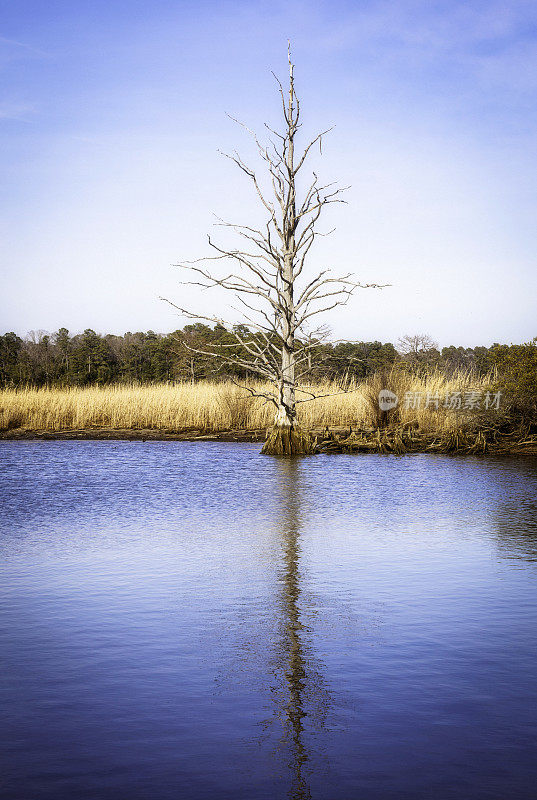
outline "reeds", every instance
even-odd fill
[[[95,428],[109,428],[121,430],[153,429],[168,431],[184,431],[217,432],[235,429],[252,430],[266,428],[272,424],[274,406],[252,396],[231,382],[214,383],[205,381],[194,384],[186,383],[134,386],[115,385],[103,387],[0,390],[0,430],[19,428],[38,431],[83,430]],[[467,373],[461,373],[448,379],[439,372],[422,379],[400,371],[372,376],[362,384],[351,385],[345,394],[335,385],[329,384],[314,387],[317,393],[332,395],[302,403],[298,407],[299,422],[306,430],[334,426],[379,427],[378,391],[383,388],[390,389],[400,396],[398,410],[390,413],[391,421],[427,432],[457,430],[464,422],[464,412],[444,409],[440,401],[438,410],[433,403],[425,409],[426,398],[438,396],[441,400],[452,392],[486,391],[489,383],[486,378],[476,379]],[[423,396],[419,408],[407,407],[403,399],[408,391]],[[298,398],[307,397],[299,392]]]

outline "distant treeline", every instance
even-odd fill
[[[230,364],[222,365],[218,357],[194,351],[204,350],[233,353],[235,340],[225,328],[217,325],[212,327],[198,323],[165,335],[152,332],[128,332],[121,336],[109,334],[101,335],[90,329],[72,336],[65,327],[54,333],[32,332],[23,339],[11,331],[0,336],[0,386],[4,388],[27,386],[83,386],[116,383],[149,383],[184,380],[195,381],[205,379],[249,379],[244,370]],[[471,370],[478,376],[487,374],[495,365],[500,346],[467,348],[451,346],[440,349],[426,336],[406,336],[396,346],[392,343],[366,342],[313,343],[308,376],[312,381],[362,379],[399,361],[421,371],[440,369],[448,375],[460,370]],[[237,327],[244,336],[254,336],[245,328]]]

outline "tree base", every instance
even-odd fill
[[[308,433],[299,428],[288,426],[273,426],[269,432],[261,452],[263,454],[290,457],[300,455],[310,455],[317,452],[317,441]]]

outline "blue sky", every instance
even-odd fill
[[[205,237],[217,215],[243,222],[259,218],[248,184],[216,150],[236,148],[253,158],[249,139],[226,117],[226,111],[259,130],[265,120],[277,125],[278,101],[270,69],[285,77],[287,38],[292,41],[305,135],[335,123],[317,166],[322,176],[351,185],[345,205],[332,208],[326,225],[337,229],[312,255],[311,270],[326,266],[355,273],[361,280],[391,283],[390,289],[360,292],[348,307],[326,318],[336,338],[396,340],[400,335],[427,332],[443,345],[525,341],[536,335],[535,304],[537,290],[537,5],[533,2],[311,2],[188,2],[121,0],[0,2],[0,266],[1,272],[0,331],[56,330],[62,325],[75,332],[90,326],[101,333],[151,329],[164,332],[185,324],[159,297],[233,317],[226,298],[183,288],[172,263],[206,253]]]

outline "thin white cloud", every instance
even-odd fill
[[[463,3],[450,3],[442,5],[419,2],[403,2],[395,4],[380,3],[339,13],[338,18],[329,25],[318,25],[313,32],[304,31],[304,43],[326,52],[353,53],[361,62],[373,60],[377,68],[390,70],[399,62],[406,68],[427,67],[434,63],[439,64],[448,59],[452,67],[459,63],[479,75],[482,68],[488,80],[494,75],[500,83],[517,82],[521,76],[521,69],[530,72],[537,64],[537,7],[535,3],[517,2]],[[533,83],[527,79],[526,84],[532,89]]]
[[[0,120],[15,120],[19,121],[30,122],[32,116],[36,113],[37,109],[36,105],[14,101],[5,101],[0,103]]]
[[[49,57],[50,54],[43,50],[19,41],[0,36],[0,46],[3,44],[2,51],[9,49],[21,49],[30,53],[43,57]]]

